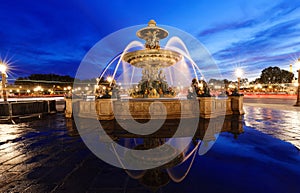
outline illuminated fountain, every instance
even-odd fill
[[[76,75],[76,80],[88,76],[90,80],[97,78],[97,85],[95,85],[95,105],[91,105],[84,100],[74,105],[81,105],[78,109],[79,116],[86,117],[96,116],[99,120],[112,120],[117,117],[123,119],[133,118],[136,119],[160,119],[167,115],[166,119],[195,118],[201,117],[204,118],[211,118],[224,115],[239,114],[243,114],[243,96],[215,97],[210,94],[210,85],[205,82],[208,78],[221,79],[220,74],[217,66],[206,49],[194,38],[178,30],[166,27],[170,32],[170,37],[168,31],[157,26],[155,21],[151,20],[146,27],[141,29],[139,26],[122,30],[113,34],[102,40],[91,49],[81,64]],[[72,101],[67,101],[66,117],[72,117]],[[73,84],[74,90],[81,88],[82,82],[78,81]],[[144,44],[131,36],[135,33],[140,38],[146,41]],[[99,64],[108,64],[103,69],[99,77]],[[199,68],[201,63],[201,71]]]
[[[138,90],[134,91],[131,95],[133,97],[144,97],[155,98],[169,96],[175,96],[174,91],[170,89],[166,80],[166,76],[163,68],[169,67],[175,64],[183,58],[181,54],[175,51],[163,49],[160,46],[159,41],[164,38],[168,37],[168,32],[164,29],[157,27],[155,21],[151,20],[145,28],[141,29],[136,33],[138,37],[146,41],[145,45],[145,49],[129,52],[123,55],[122,60],[138,68],[142,68],[142,78],[139,82],[138,86]]]
[[[212,97],[209,93],[209,89],[204,77],[195,62],[208,66],[207,74],[214,78],[218,78],[213,61],[207,51],[192,38],[182,35],[175,30],[174,36],[167,40],[168,31],[157,26],[152,19],[145,28],[140,29],[134,28],[121,31],[110,36],[89,52],[77,73],[79,75],[88,75],[97,78],[98,84],[95,89],[97,97],[95,101],[88,101],[81,99],[66,102],[66,117],[73,117],[80,132],[85,136],[86,130],[91,130],[87,138],[83,138],[86,144],[91,147],[94,153],[106,162],[129,171],[138,170],[128,174],[134,178],[139,180],[147,186],[160,187],[172,180],[178,182],[182,181],[189,171],[192,161],[184,175],[176,177],[170,168],[181,164],[189,159],[193,159],[197,151],[202,155],[208,151],[213,144],[221,130],[231,128],[232,124],[239,123],[241,119],[224,122],[225,115],[239,114],[241,105],[235,105],[229,97]],[[93,62],[107,65],[100,74],[94,75],[97,71]],[[128,37],[132,32],[136,32],[137,37],[146,40],[145,44]],[[118,41],[120,37],[127,39],[121,45],[112,43]],[[183,41],[189,42],[189,50]],[[188,51],[194,52],[193,59]],[[137,175],[133,175],[142,170],[146,170]],[[91,144],[88,138],[94,138]],[[80,85],[79,81],[74,88]],[[97,150],[101,146],[101,151]]]
[[[164,39],[169,35],[168,31],[157,26],[155,20],[150,20],[147,27],[141,29],[136,32],[137,37],[146,41],[144,45],[138,41],[131,41],[120,54],[116,56],[111,60],[98,79],[98,83],[100,90],[103,88],[112,90],[111,85],[109,87],[105,82],[105,78],[115,80],[116,85],[122,85],[121,87],[128,91],[128,95],[133,98],[172,98],[178,96],[182,90],[186,97],[187,88],[190,86],[192,78],[200,79],[200,77],[204,78],[200,70],[192,59],[187,48],[181,39],[175,36],[170,38],[163,49],[160,44],[160,40]],[[109,69],[111,69],[114,68],[113,73],[108,73]],[[97,91],[100,93],[105,93],[105,91]],[[117,63],[115,67],[113,67],[113,63]],[[103,98],[108,98],[106,94]],[[121,74],[117,72],[119,72],[124,72]]]
[[[160,119],[164,117],[168,119],[193,118],[198,118],[200,113],[200,117],[205,118],[211,118],[224,115],[228,115],[233,113],[242,114],[242,105],[241,98],[233,99],[237,102],[231,103],[231,99],[211,97],[210,90],[200,69],[191,56],[189,50],[181,38],[175,35],[167,39],[168,35],[168,31],[157,26],[155,21],[151,20],[146,27],[137,30],[136,35],[141,39],[145,40],[144,44],[136,40],[131,40],[120,53],[113,57],[97,79],[98,84],[95,95],[97,100],[95,105],[97,116],[99,120],[112,120],[116,118],[127,119]],[[197,56],[199,62],[202,58],[209,64],[212,59],[201,49]],[[165,47],[160,46],[160,41],[164,41],[166,39]],[[212,70],[212,78],[217,77],[214,70]],[[104,99],[114,99],[112,100],[102,100]],[[232,107],[236,108],[233,111]]]

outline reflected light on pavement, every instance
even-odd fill
[[[264,108],[249,106],[244,106],[246,113],[244,117],[245,123],[246,125],[254,128],[262,132],[273,136],[282,140],[287,141],[291,143],[300,149],[300,112],[291,110],[279,110],[268,108]]]

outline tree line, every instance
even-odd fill
[[[21,77],[17,78],[15,83],[19,81],[20,82],[24,81],[25,80],[37,80],[50,81],[67,82],[73,82],[74,80],[74,78],[73,78],[68,75],[60,76],[62,75],[50,74],[32,74],[26,77]]]
[[[16,79],[15,84],[19,85],[28,83],[29,82],[33,82],[37,81],[44,82],[49,82],[49,83],[53,82],[64,83],[68,83],[72,84],[73,82],[86,83],[96,83],[96,78],[91,79],[79,80],[81,79],[76,79],[68,75],[64,75],[50,74],[31,74],[31,75],[24,77],[20,77]]]
[[[276,67],[269,67],[264,69],[261,73],[260,77],[254,80],[253,83],[269,84],[284,83],[291,83],[294,77],[294,74],[291,72],[281,69],[280,68],[275,66]]]

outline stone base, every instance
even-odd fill
[[[231,100],[231,106],[233,114],[240,115],[241,115],[245,114],[243,108],[243,98],[245,97],[241,96],[229,96],[229,97]]]
[[[216,116],[215,113],[215,102],[214,98],[210,97],[200,97],[202,98],[198,98],[199,102],[200,112],[200,117],[205,118],[212,118]]]
[[[113,104],[114,99],[99,99],[95,101],[95,109],[98,121],[99,120],[110,120],[114,119]]]
[[[199,117],[198,100],[190,100],[168,99],[131,99],[127,100],[122,101],[122,100],[113,101],[113,112],[115,116],[120,119],[132,119],[130,118],[139,119],[163,119],[164,117],[167,119],[173,119],[188,118]]]
[[[66,99],[66,106],[65,115],[67,118],[71,118],[73,113],[76,112],[76,116],[90,118],[94,117],[100,120],[111,120],[116,118],[121,119],[171,119],[192,118],[196,118],[200,117],[205,119],[219,117],[217,116],[231,115],[233,114],[240,115],[244,114],[243,105],[243,96],[230,96],[227,98],[200,97],[195,100],[187,100],[189,99],[182,100],[175,98],[163,98],[151,99],[147,98],[139,99],[119,100],[113,99],[97,99],[94,101],[87,101]]]
[[[69,99],[65,98],[65,106],[66,104],[65,113],[65,117],[68,118],[72,118],[73,109],[72,106],[72,99]]]

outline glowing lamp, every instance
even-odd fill
[[[7,66],[5,64],[1,63],[0,64],[0,71],[1,73],[5,73],[7,69]]]
[[[238,67],[235,71],[236,78],[237,77],[241,77],[243,74],[243,70],[239,68]]]

